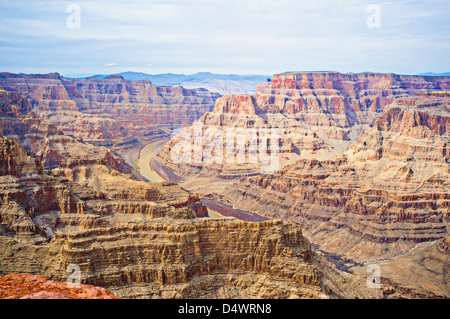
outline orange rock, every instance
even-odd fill
[[[0,299],[120,299],[118,296],[103,288],[90,285],[86,285],[80,284],[79,288],[72,288],[68,287],[68,283],[56,282],[51,280],[44,276],[39,275],[19,274],[12,273],[0,277]]]

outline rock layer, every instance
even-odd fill
[[[198,121],[199,129],[191,128],[168,143],[159,158],[163,165],[188,172],[179,176],[205,174],[209,176],[214,171],[216,177],[237,178],[261,173],[263,165],[259,158],[255,164],[250,161],[249,152],[252,136],[252,130],[256,131],[257,138],[261,138],[264,130],[277,129],[279,136],[276,147],[280,155],[279,168],[300,159],[312,159],[325,160],[341,154],[366,131],[382,113],[386,105],[391,104],[395,99],[433,91],[450,90],[450,77],[434,77],[371,73],[351,74],[344,74],[333,72],[294,72],[273,75],[273,80],[259,85],[255,95],[230,95],[222,97],[217,100],[213,111],[205,113]],[[203,136],[206,144],[208,135],[214,134],[220,131],[224,138],[219,137],[218,143],[223,150],[223,158],[218,165],[207,164],[207,155],[203,154],[203,162],[190,162],[185,165],[174,165],[171,152],[179,142],[195,144],[195,137]],[[226,135],[228,129],[243,130],[237,139],[245,143],[247,160],[238,169],[235,163],[227,164],[224,151],[229,148]],[[184,136],[191,136],[190,141],[184,142]],[[238,149],[236,140],[234,147]]]
[[[0,73],[0,84],[8,91],[14,91],[29,99],[32,108],[39,118],[44,119],[61,129],[65,134],[74,136],[96,145],[114,147],[133,144],[138,137],[149,137],[167,136],[173,126],[188,125],[200,117],[203,113],[212,109],[214,102],[220,95],[203,89],[186,89],[182,87],[162,87],[154,85],[148,81],[128,81],[119,76],[110,76],[104,79],[97,78],[75,79],[70,79],[62,77],[58,74],[31,75]]]
[[[79,159],[97,161],[123,173],[132,174],[134,170],[124,160],[112,151],[104,147],[98,147],[85,143],[81,140],[66,135],[60,130],[52,124],[37,118],[35,114],[31,111],[31,106],[28,100],[13,92],[8,92],[0,88],[0,102],[2,107],[0,114],[0,134],[24,147],[29,153],[39,159],[42,164],[44,169],[53,169],[69,159]]]
[[[292,220],[306,227],[309,238],[323,250],[331,253],[340,254],[357,261],[365,261],[389,258],[408,250],[418,243],[436,240],[448,236],[450,187],[449,150],[450,97],[448,93],[437,93],[417,94],[416,96],[396,100],[386,108],[373,127],[369,130],[343,154],[327,161],[301,160],[288,166],[276,174],[251,177],[236,184],[226,195],[236,208],[245,208],[267,216]]]
[[[68,267],[75,265],[80,268],[81,283],[104,287],[124,298],[210,298],[214,297],[241,298],[292,298],[383,297],[379,292],[367,289],[359,277],[341,272],[312,251],[309,243],[296,225],[279,221],[247,222],[226,218],[222,219],[200,218],[206,209],[196,197],[172,183],[148,183],[131,180],[108,166],[93,162],[73,160],[48,173],[29,175],[20,174],[18,169],[8,170],[16,174],[0,176],[0,274],[23,273],[46,276],[56,281],[66,282],[71,274]],[[16,150],[17,154],[25,153],[13,142],[0,144],[3,154]],[[16,166],[21,168],[28,158],[17,156]]]

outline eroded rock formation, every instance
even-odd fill
[[[274,75],[272,81],[260,84],[255,95],[231,95],[222,97],[217,100],[213,111],[205,113],[198,121],[198,129],[192,127],[166,145],[159,159],[163,165],[182,170],[181,176],[188,176],[202,174],[206,176],[215,175],[221,178],[235,178],[260,174],[264,166],[258,158],[255,164],[250,160],[249,149],[253,138],[261,139],[267,130],[276,129],[279,136],[277,140],[273,140],[280,155],[279,168],[300,159],[309,159],[326,160],[338,155],[345,151],[370,127],[383,111],[386,105],[390,104],[397,98],[406,97],[422,92],[450,90],[450,77],[432,77],[369,73],[355,74],[344,74],[333,72],[294,72]],[[219,161],[215,159],[213,164],[207,164],[208,155],[201,154],[203,162],[193,160],[182,165],[174,165],[171,151],[183,140],[186,136],[190,136],[190,142],[194,145],[201,135],[204,144],[212,144],[210,135],[218,135],[217,131],[223,135],[222,142],[217,142],[223,150],[223,158]],[[225,156],[227,150],[232,146],[235,153],[240,139],[246,146],[246,163],[228,163]],[[233,146],[227,140],[227,130],[234,130],[238,133]],[[272,145],[270,139],[267,143],[267,149]]]
[[[112,168],[121,172],[129,174],[133,174],[133,168],[125,162],[126,161],[106,147],[99,147],[84,142],[80,139],[76,139],[65,134],[52,124],[39,119],[31,110],[31,106],[28,100],[13,92],[8,92],[0,88],[0,103],[2,107],[0,114],[0,134],[10,140],[14,141],[22,146],[32,155],[39,159],[42,164],[44,169],[52,169],[57,167],[62,163],[70,159],[93,160],[108,165]]]
[[[98,163],[75,161],[66,163],[48,173],[42,173],[40,162],[18,155],[27,153],[12,141],[6,141],[0,144],[3,153],[17,158],[7,175],[0,176],[0,231],[0,274],[23,273],[46,276],[52,280],[65,282],[70,274],[67,270],[69,265],[78,265],[82,283],[107,288],[122,298],[209,298],[213,297],[272,298],[382,297],[379,291],[368,290],[360,277],[341,272],[319,255],[312,252],[311,247],[298,226],[277,220],[258,223],[245,222],[231,218],[215,219],[198,217],[206,212],[198,198],[172,183],[148,183],[131,180],[122,174]],[[23,171],[25,162],[34,164],[27,171]]]
[[[162,87],[154,85],[148,81],[128,81],[119,76],[110,76],[104,79],[97,78],[75,79],[70,79],[62,77],[58,74],[31,75],[0,73],[0,84],[8,91],[14,91],[29,99],[32,110],[36,113],[39,118],[53,124],[65,133],[95,145],[113,147],[119,147],[136,143],[136,138],[145,137],[155,139],[162,136],[168,136],[171,129],[177,126],[189,125],[207,111],[211,110],[215,101],[220,95],[203,89],[186,89],[182,87]]]
[[[436,240],[448,236],[450,187],[449,151],[450,95],[445,92],[415,94],[411,97],[397,99],[387,107],[372,128],[368,129],[349,149],[341,155],[328,160],[299,160],[275,174],[250,177],[234,184],[230,191],[221,193],[237,208],[244,208],[274,218],[290,220],[305,226],[307,236],[324,251],[345,256],[357,261],[366,261],[389,258],[404,252],[418,243]]]

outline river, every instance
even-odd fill
[[[161,139],[147,144],[139,150],[139,155],[136,161],[136,166],[141,175],[151,182],[164,182],[165,180],[156,172],[151,168],[152,157],[160,152],[165,143],[169,141],[169,139]],[[232,208],[232,207],[219,201],[214,199],[202,198],[201,201],[208,209],[208,215],[213,218],[230,217],[234,217],[238,219],[246,221],[259,222],[270,219],[251,212]]]
[[[138,171],[148,180],[151,182],[164,182],[164,179],[154,171],[151,167],[151,163],[154,152],[159,152],[162,147],[169,139],[163,139],[146,144],[139,152],[139,156],[136,163]]]

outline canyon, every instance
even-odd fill
[[[244,140],[247,150],[252,138],[245,130],[254,129],[259,139],[259,132],[263,130],[278,129],[279,139],[280,168],[299,159],[308,159],[327,160],[347,150],[380,115],[386,105],[390,104],[397,98],[405,97],[422,92],[450,90],[450,77],[409,76],[405,75],[367,73],[355,74],[344,74],[333,72],[294,72],[273,75],[273,80],[261,83],[254,95],[228,95],[217,99],[213,112],[207,112],[197,121],[199,128],[196,133],[193,128],[186,129],[183,134],[195,137],[201,134],[207,139],[209,131],[219,131],[225,134],[226,129],[244,130],[238,139]],[[245,176],[250,174],[259,175],[261,165],[240,165],[239,169],[232,163],[226,166],[226,159],[213,163],[223,165],[208,165],[206,158],[201,165],[191,165],[196,175],[200,169],[206,171],[215,171],[223,175],[230,173],[230,177]],[[182,139],[175,136],[159,158],[165,166],[170,166],[171,158],[170,149]],[[222,149],[226,150],[229,146],[224,143]],[[184,169],[190,170],[187,164]]]
[[[199,121],[201,129],[187,128],[184,135],[193,139],[174,138],[155,158],[154,168],[170,180],[175,180],[184,188],[210,199],[218,200],[236,209],[242,209],[269,218],[290,221],[301,226],[315,248],[340,265],[355,265],[393,259],[414,249],[418,244],[443,240],[449,236],[450,167],[449,162],[450,96],[448,92],[450,79],[446,77],[401,76],[390,74],[341,74],[321,73],[291,73],[274,75],[273,81],[260,84],[255,95],[225,96],[217,100],[214,111],[206,113]],[[184,162],[174,162],[174,153],[183,142],[190,151],[195,149],[195,134],[200,135],[209,143],[208,133],[238,127],[242,129],[254,128],[258,131],[275,127],[280,131],[279,144],[280,162],[278,172],[264,173],[260,170],[261,163],[227,163],[226,157],[213,163],[207,161],[207,145],[200,152],[203,156],[203,162],[193,162],[194,154],[188,154]],[[246,143],[245,150],[249,160],[250,136],[244,134],[238,137]],[[218,144],[225,154],[229,147],[224,137],[222,145],[219,138]],[[446,270],[450,261],[445,253],[441,260]],[[448,282],[448,272],[441,271],[441,281]]]
[[[16,143],[2,138],[0,145],[2,166],[7,168],[0,177],[0,227],[0,274],[4,275],[13,273],[43,276],[57,282],[64,282],[69,278],[68,265],[78,265],[82,284],[106,288],[117,296],[124,298],[295,298],[381,297],[383,292],[367,289],[363,278],[340,271],[321,255],[313,252],[310,243],[295,224],[272,220],[259,223],[244,222],[234,218],[213,219],[206,217],[206,211],[198,197],[171,183],[152,183],[132,180],[104,164],[82,161],[63,164],[50,171],[44,170],[39,160],[34,158]],[[28,287],[21,285],[21,289],[27,291]]]
[[[31,108],[38,117],[55,126],[68,135],[98,146],[106,146],[113,149],[133,145],[141,138],[155,139],[162,136],[170,136],[170,132],[174,127],[188,125],[213,108],[215,101],[221,94],[209,92],[205,89],[186,89],[180,86],[173,87],[155,86],[149,80],[135,81],[128,81],[119,75],[112,75],[103,79],[99,78],[73,79],[65,78],[56,73],[28,75],[24,74],[0,73],[0,84],[7,91],[12,91],[18,93],[29,100]]]
[[[1,73],[0,154],[0,275],[19,273],[43,276],[58,282],[65,282],[70,274],[66,271],[68,264],[80,265],[83,284],[104,287],[120,298],[449,298],[449,183],[450,77],[436,77],[370,73],[344,74],[333,72],[290,72],[276,75],[259,85],[253,95],[221,95],[204,90],[157,86],[148,81],[128,81],[117,75],[104,78],[68,79],[57,74],[31,75]],[[263,140],[265,155],[277,157],[275,170],[267,170],[261,156],[250,163],[250,144]],[[369,289],[366,280],[368,264],[380,265],[383,289]],[[245,161],[227,162],[227,154],[238,157],[240,143]],[[180,147],[188,150],[182,161],[174,162],[174,154]],[[231,144],[226,139],[227,129],[236,133]],[[198,145],[195,138],[201,138],[205,145]]]

